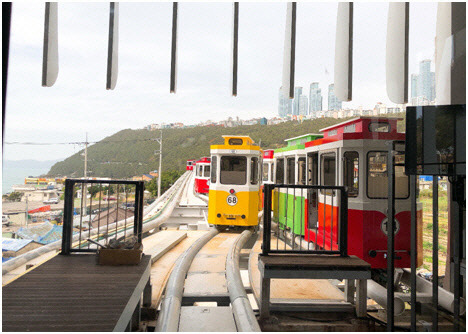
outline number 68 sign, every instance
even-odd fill
[[[226,200],[228,205],[233,206],[237,204],[238,200],[237,196],[235,194],[232,194],[228,195],[228,196]]]

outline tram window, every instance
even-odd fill
[[[225,184],[242,185],[246,184],[247,164],[247,157],[243,156],[222,156],[221,159],[220,176],[220,180],[221,184]]]
[[[359,156],[358,152],[353,151],[349,151],[344,153],[343,177],[344,181],[344,185],[348,187],[348,197],[357,197],[359,192]]]
[[[269,181],[268,178],[268,171],[269,173],[268,163],[264,163],[263,166],[263,181],[265,182]]]
[[[308,155],[308,184],[311,185],[318,185],[318,153],[313,153]]]
[[[268,181],[273,182],[274,182],[274,163],[271,163],[270,166],[270,180]]]
[[[305,185],[306,181],[306,162],[305,157],[302,157],[298,159],[298,184],[301,185]]]
[[[295,158],[287,158],[287,184],[295,184]]]
[[[210,183],[214,184],[215,183],[217,182],[217,157],[215,156],[214,155],[211,159],[211,166],[214,168],[211,168],[211,178]]]
[[[203,165],[199,165],[197,169],[197,176],[202,177],[203,175]]]
[[[384,152],[369,152],[367,159],[367,195],[369,198],[380,199],[386,199],[388,195],[388,184],[387,161],[387,152],[383,151]],[[409,197],[409,185],[408,178],[404,173],[404,166],[395,166],[395,198],[400,199],[405,199]],[[404,163],[404,153],[400,153],[395,155],[395,163]]]
[[[204,172],[203,177],[209,177],[210,175],[210,165],[205,165],[204,168]]]
[[[370,123],[369,124],[369,131],[372,132],[390,132],[390,130],[391,128],[389,123],[383,122],[372,122]]]
[[[331,186],[335,186],[336,174],[336,160],[335,153],[330,153],[332,154],[325,154],[321,155],[322,175],[321,174],[322,185]]]
[[[231,145],[241,145],[243,144],[243,140],[239,138],[231,138],[230,140],[229,138],[228,144]]]
[[[250,169],[251,173],[250,182],[252,184],[257,184],[258,182],[258,159],[257,157],[253,157],[252,159],[251,157],[251,164]]]
[[[283,184],[284,182],[284,159],[277,159],[276,164],[276,183],[279,184]]]

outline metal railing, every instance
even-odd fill
[[[263,242],[262,249],[262,255],[275,254],[338,254],[342,256],[348,256],[348,242],[347,238],[348,222],[348,195],[346,187],[340,186],[298,185],[276,184],[264,184]],[[292,237],[291,245],[287,246],[286,238],[279,244],[280,235],[284,235],[289,230]],[[272,243],[272,220],[276,223],[276,241]],[[303,236],[306,240],[307,248],[302,246]],[[300,237],[299,246],[295,241],[296,237]]]
[[[69,254],[73,252],[97,252],[97,248],[87,240],[91,239],[98,242],[103,239],[107,243],[111,238],[123,240],[135,236],[140,244],[142,239],[142,229],[144,185],[144,181],[110,180],[102,180],[66,179],[65,184],[65,196],[63,225],[62,248],[61,254]],[[88,193],[92,194],[89,198]]]

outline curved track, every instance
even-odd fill
[[[178,259],[167,284],[165,296],[157,323],[156,331],[197,331],[201,332],[220,331],[261,331],[251,307],[242,283],[239,268],[239,259],[240,251],[246,242],[253,234],[249,231],[244,231],[243,234],[219,232],[213,229],[201,237]]]

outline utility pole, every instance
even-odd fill
[[[28,194],[25,195],[26,199],[26,206],[25,219],[26,227],[28,227]]]
[[[88,134],[86,131],[85,151],[84,154],[84,177],[86,180],[87,176],[87,156],[88,140]]]
[[[161,187],[162,165],[162,130],[160,130],[160,137],[158,141],[160,145],[159,154],[159,161],[158,178],[158,198],[160,197],[161,193]]]
[[[87,175],[87,157],[88,139],[88,133],[86,132],[85,148],[84,155],[84,178],[86,181]],[[87,209],[87,184],[83,182],[82,187],[84,187],[84,191],[82,191],[82,193],[84,197],[83,199],[84,203],[84,210],[86,215]],[[80,214],[83,216],[83,213]]]

